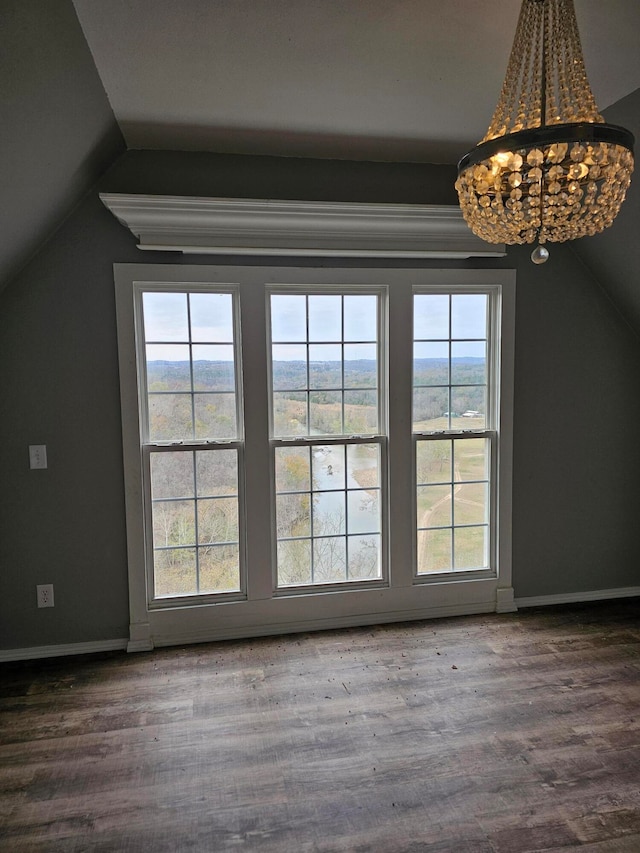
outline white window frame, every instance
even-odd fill
[[[209,598],[236,600],[246,597],[246,523],[244,507],[244,418],[241,388],[242,366],[241,356],[242,350],[239,316],[239,293],[237,285],[215,285],[196,282],[182,283],[135,282],[133,286],[134,300],[134,315],[139,395],[139,413],[141,436],[143,493],[146,565],[146,588],[148,609],[197,605]],[[236,432],[236,438],[206,441],[197,439],[156,441],[149,438],[149,414],[144,325],[143,295],[150,292],[193,293],[221,293],[230,294],[232,299]],[[239,566],[239,589],[235,591],[190,595],[154,596],[153,533],[150,459],[153,452],[205,451],[216,452],[216,449],[236,450],[238,486]]]
[[[425,618],[447,615],[514,610],[511,576],[511,483],[515,274],[514,270],[345,268],[115,264],[115,270],[122,418],[130,605],[130,651],[164,645]],[[273,567],[272,471],[269,423],[265,288],[298,284],[305,288],[362,285],[388,287],[388,372],[390,377],[387,419],[388,453],[388,576],[382,584],[323,590],[309,589],[297,594],[275,593]],[[244,498],[247,529],[247,575],[244,599],[226,600],[216,595],[187,607],[150,607],[146,591],[144,523],[143,464],[140,436],[139,381],[136,364],[133,282],[239,286],[243,371],[246,488]],[[496,432],[498,437],[495,523],[498,537],[495,570],[487,577],[440,576],[427,584],[414,574],[415,489],[411,405],[412,373],[412,305],[414,288],[424,286],[501,287],[501,328],[496,343],[500,353],[500,406]]]
[[[414,287],[414,296],[422,294],[444,294],[449,295],[482,293],[488,296],[487,321],[487,359],[486,366],[487,388],[485,428],[471,430],[447,429],[436,431],[412,431],[413,448],[414,492],[413,519],[416,532],[418,527],[416,491],[417,485],[417,470],[416,459],[418,442],[445,439],[465,440],[475,438],[487,439],[489,443],[489,525],[488,567],[468,570],[454,569],[448,571],[418,574],[417,537],[414,537],[414,556],[413,563],[416,583],[437,583],[453,576],[457,579],[476,577],[497,577],[498,549],[499,540],[497,523],[500,446],[502,432],[499,428],[501,402],[501,335],[502,297],[503,288],[499,285],[491,285],[471,287],[467,285],[450,285],[446,287],[434,284]]]
[[[387,585],[389,580],[388,529],[388,429],[387,309],[388,301],[388,286],[368,285],[364,282],[358,285],[326,285],[322,287],[306,287],[299,285],[269,285],[265,291],[268,332],[268,355],[269,432],[271,475],[272,552],[273,582],[274,596],[310,594],[314,591],[329,590],[339,591],[351,587],[365,588]],[[364,294],[377,296],[377,369],[378,427],[376,433],[363,435],[333,434],[321,436],[278,437],[274,436],[271,330],[271,296],[281,294],[318,295],[341,295]],[[279,586],[277,572],[276,495],[275,452],[277,447],[308,447],[316,445],[330,445],[343,446],[364,443],[376,444],[379,448],[380,469],[381,571],[380,579],[345,581],[332,583]]]

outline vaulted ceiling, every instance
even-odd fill
[[[3,134],[0,144],[0,178],[6,190],[0,267],[0,281],[10,278],[105,168],[128,147],[402,162],[453,163],[482,137],[493,112],[504,76],[520,4],[514,0],[213,0],[4,0],[0,41],[7,62],[0,76]],[[640,88],[640,3],[636,0],[575,0],[588,74],[600,110],[625,102],[633,117],[640,107],[639,99],[631,94]],[[601,241],[599,252],[586,251],[583,256],[600,278],[624,273],[598,261],[608,249]],[[630,295],[614,285],[611,293],[626,311]],[[637,205],[627,213],[635,230]],[[640,327],[640,297],[635,308]]]
[[[274,0],[77,0],[73,3],[114,113],[129,148],[193,149],[293,156],[454,163],[484,135],[500,91],[519,14],[519,0]],[[640,86],[640,3],[634,0],[576,0],[584,49],[597,102],[603,109]]]

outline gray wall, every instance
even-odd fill
[[[613,300],[634,328],[640,332],[640,243],[639,235],[640,213],[640,171],[637,164],[637,149],[640,144],[640,88],[604,111],[604,115],[609,123],[621,125],[632,131],[636,139],[636,173],[628,192],[627,197],[613,226],[592,238],[577,240],[573,247],[578,255],[590,268],[607,290]]]
[[[90,193],[55,235],[0,295],[0,647],[13,648],[127,637],[128,613],[123,486],[113,276],[113,262],[182,262],[182,255],[139,253],[130,235]],[[531,265],[528,250],[513,249],[505,261],[466,262],[457,266],[506,266],[518,269],[517,302],[514,492],[514,580],[517,597],[637,585],[636,488],[639,472],[636,435],[640,406],[635,390],[640,362],[640,344],[598,285],[567,246],[557,246],[545,267]],[[451,168],[131,151],[119,160],[100,183],[104,191],[198,194],[203,195],[454,203]],[[46,443],[50,467],[44,471],[29,471],[27,445]],[[55,583],[56,607],[36,609],[35,584]],[[187,259],[193,263],[221,262],[208,256]],[[456,266],[437,261],[430,266]]]
[[[99,176],[124,149],[124,141],[117,125],[75,13],[71,0],[2,0],[0,7],[0,186],[2,190],[2,204],[0,208],[0,290],[58,225]]]

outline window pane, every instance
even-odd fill
[[[454,504],[454,512],[456,525],[475,524],[484,524],[488,522],[488,496],[486,483],[472,483],[458,486],[455,491]]]
[[[307,340],[306,297],[302,295],[285,294],[279,295],[273,294],[271,298],[271,334],[273,342],[294,342]]]
[[[194,390],[235,391],[235,379],[233,355],[233,347],[229,345],[222,346],[208,345],[198,345],[192,347],[193,359],[193,376]]]
[[[452,532],[450,528],[436,530],[419,530],[417,540],[417,566],[418,574],[425,574],[434,572],[451,571],[452,567]]]
[[[453,294],[451,312],[451,332],[452,338],[486,338],[487,332],[487,294]]]
[[[330,535],[340,535],[345,533],[345,491],[330,492],[326,491],[313,493],[312,532],[313,536]]]
[[[469,569],[486,568],[488,551],[487,545],[488,537],[488,528],[484,526],[464,527],[454,529],[454,541],[455,569]]]
[[[413,382],[415,386],[449,385],[449,343],[435,342],[428,343],[414,343]]]
[[[419,486],[417,494],[417,524],[418,528],[439,527],[450,526],[452,522],[451,485],[447,484],[434,486]]]
[[[486,424],[487,376],[487,294],[454,294],[450,296],[445,294],[415,294],[414,299],[414,387],[434,389],[433,395],[417,389],[414,393],[414,407],[413,422],[415,431],[433,431],[451,429],[484,429]],[[449,329],[449,299],[451,306],[451,329]],[[437,393],[437,386],[445,386]]]
[[[344,295],[344,341],[361,342],[376,342],[378,337],[377,328],[377,297],[372,294],[364,294],[360,295]]]
[[[306,539],[279,541],[277,547],[278,577],[278,586],[284,586],[303,584],[308,584],[312,583],[311,560],[311,540]]]
[[[236,402],[234,394],[220,393],[194,394],[195,432],[196,439],[232,439],[237,437],[236,412]]]
[[[439,483],[446,483],[451,482],[452,468],[452,443],[450,439],[418,441],[416,445],[416,478],[418,484]]]
[[[212,343],[219,341],[233,341],[233,298],[231,293],[148,293],[143,294],[146,339],[145,354],[148,394],[149,441],[190,441],[194,439],[237,438],[235,386],[234,348],[232,343]],[[157,341],[184,340],[183,344],[148,342],[153,339]],[[192,339],[213,342],[189,345]],[[216,395],[201,395],[206,391],[227,393]],[[189,337],[189,306],[192,338]]]
[[[376,444],[316,445],[309,448],[276,448],[276,513],[278,544],[278,559],[286,562],[278,567],[278,584],[328,583],[381,577],[382,563],[380,544],[381,518],[380,499],[380,446]],[[308,452],[312,460],[312,491],[302,491],[309,487],[308,468]],[[298,560],[305,558],[297,570],[294,564],[294,554]],[[299,536],[296,545],[283,540]],[[312,557],[312,566],[306,562],[309,553]],[[296,487],[294,494],[282,494]],[[345,457],[349,467],[345,473]],[[347,570],[347,548],[349,553]]]
[[[215,498],[211,499],[199,500],[197,504],[198,534],[198,544],[227,543],[238,541],[238,503],[236,498]]]
[[[457,437],[452,438],[417,440],[416,447],[417,572],[422,574],[434,571],[451,571],[459,569],[481,569],[487,567],[489,551],[489,463],[490,439]]]
[[[189,594],[197,594],[196,548],[185,549],[181,548],[158,551],[154,552],[154,590],[156,598]]]
[[[190,394],[150,394],[148,399],[149,403],[149,440],[154,441],[181,440],[193,439],[193,424]]]
[[[455,442],[455,481],[485,480],[488,478],[488,465],[489,443],[486,438],[460,440]]]
[[[171,345],[147,345],[146,350],[147,386],[148,392],[181,391],[191,391],[191,380],[189,346],[173,344]]]
[[[344,384],[345,388],[377,387],[377,349],[375,344],[349,344],[344,346]]]
[[[151,453],[150,458],[151,484],[151,491],[152,499],[192,497],[194,493],[193,453],[191,451],[181,452],[169,452]]]
[[[416,294],[414,298],[414,340],[440,340],[449,338],[449,296],[445,294]]]
[[[322,392],[312,392],[309,397],[310,409],[310,428],[312,434],[321,435],[337,435],[343,433],[342,414],[342,391],[324,391]]]
[[[347,435],[372,435],[378,433],[378,408],[377,404],[378,398],[377,392],[373,390],[344,391],[344,404],[345,408],[344,419],[344,430]]]
[[[232,295],[228,293],[190,293],[190,302],[191,336],[193,341],[200,342],[222,343],[227,342],[232,343],[234,339],[233,330],[233,318]]]
[[[144,333],[146,342],[180,341],[185,342],[189,340],[188,328],[187,293],[176,293],[144,292],[143,298]]]
[[[217,495],[235,495],[238,491],[238,472],[237,453],[235,449],[231,450],[213,448],[195,451],[197,486],[197,497],[209,497]],[[170,456],[175,454],[164,454]]]
[[[311,515],[311,495],[306,493],[276,495],[276,516],[278,537],[287,538],[304,536],[308,537],[311,533],[310,525]]]
[[[281,437],[307,435],[307,394],[303,392],[274,392],[272,396],[273,406],[274,434]]]
[[[311,487],[309,457],[310,451],[308,447],[284,447],[275,449],[275,461],[276,489],[277,493],[288,491],[308,491]],[[314,452],[318,451],[318,448],[313,448]]]
[[[380,518],[379,495],[376,490],[352,490],[347,493],[347,507],[348,511],[347,526],[349,534],[364,533],[380,533]]]
[[[380,450],[378,444],[349,444],[347,448],[347,488],[372,488],[380,486]]]
[[[381,537],[377,535],[369,535],[367,536],[351,536],[347,537],[348,555],[348,576],[350,580],[365,580],[381,578]]]
[[[338,445],[327,445],[325,446],[313,446],[312,451],[312,474],[314,490],[333,490],[345,488],[344,446]]]
[[[486,389],[481,386],[453,386],[451,390],[451,407],[460,417],[461,429],[484,429],[486,425]]]
[[[329,388],[342,388],[342,347],[338,345],[310,345],[309,350],[309,385],[310,389]]]
[[[274,390],[294,390],[307,388],[307,350],[306,345],[273,345],[272,350],[272,381]]]
[[[343,536],[320,537],[313,540],[312,554],[313,558],[313,583],[326,583],[344,581],[346,577],[346,542]]]
[[[415,430],[427,431],[447,428],[448,422],[447,418],[450,410],[449,403],[449,388],[415,388],[413,394],[413,421]]]
[[[239,590],[239,509],[237,495],[237,450],[210,448],[205,450],[172,450],[151,452],[150,458],[154,559],[154,571],[161,571],[155,578],[156,595],[166,596]],[[196,492],[197,500],[165,500],[170,498],[193,496]],[[225,551],[218,543],[233,543]],[[191,546],[196,543],[200,546],[195,552]],[[216,494],[231,497],[214,498]]]
[[[154,501],[153,506],[153,540],[154,548],[176,547],[195,544],[195,502],[190,500],[182,500],[180,501]]]
[[[200,594],[227,592],[240,590],[239,551],[238,545],[231,545],[217,545],[198,548],[199,578],[199,590]]]
[[[342,341],[342,297],[338,295],[310,295],[308,299],[309,321],[309,340],[314,342],[325,341]]]
[[[485,385],[487,380],[486,373],[486,342],[452,342],[451,347],[451,384]]]

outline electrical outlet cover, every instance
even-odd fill
[[[54,593],[53,584],[36,585],[37,595],[37,608],[54,607]]]

